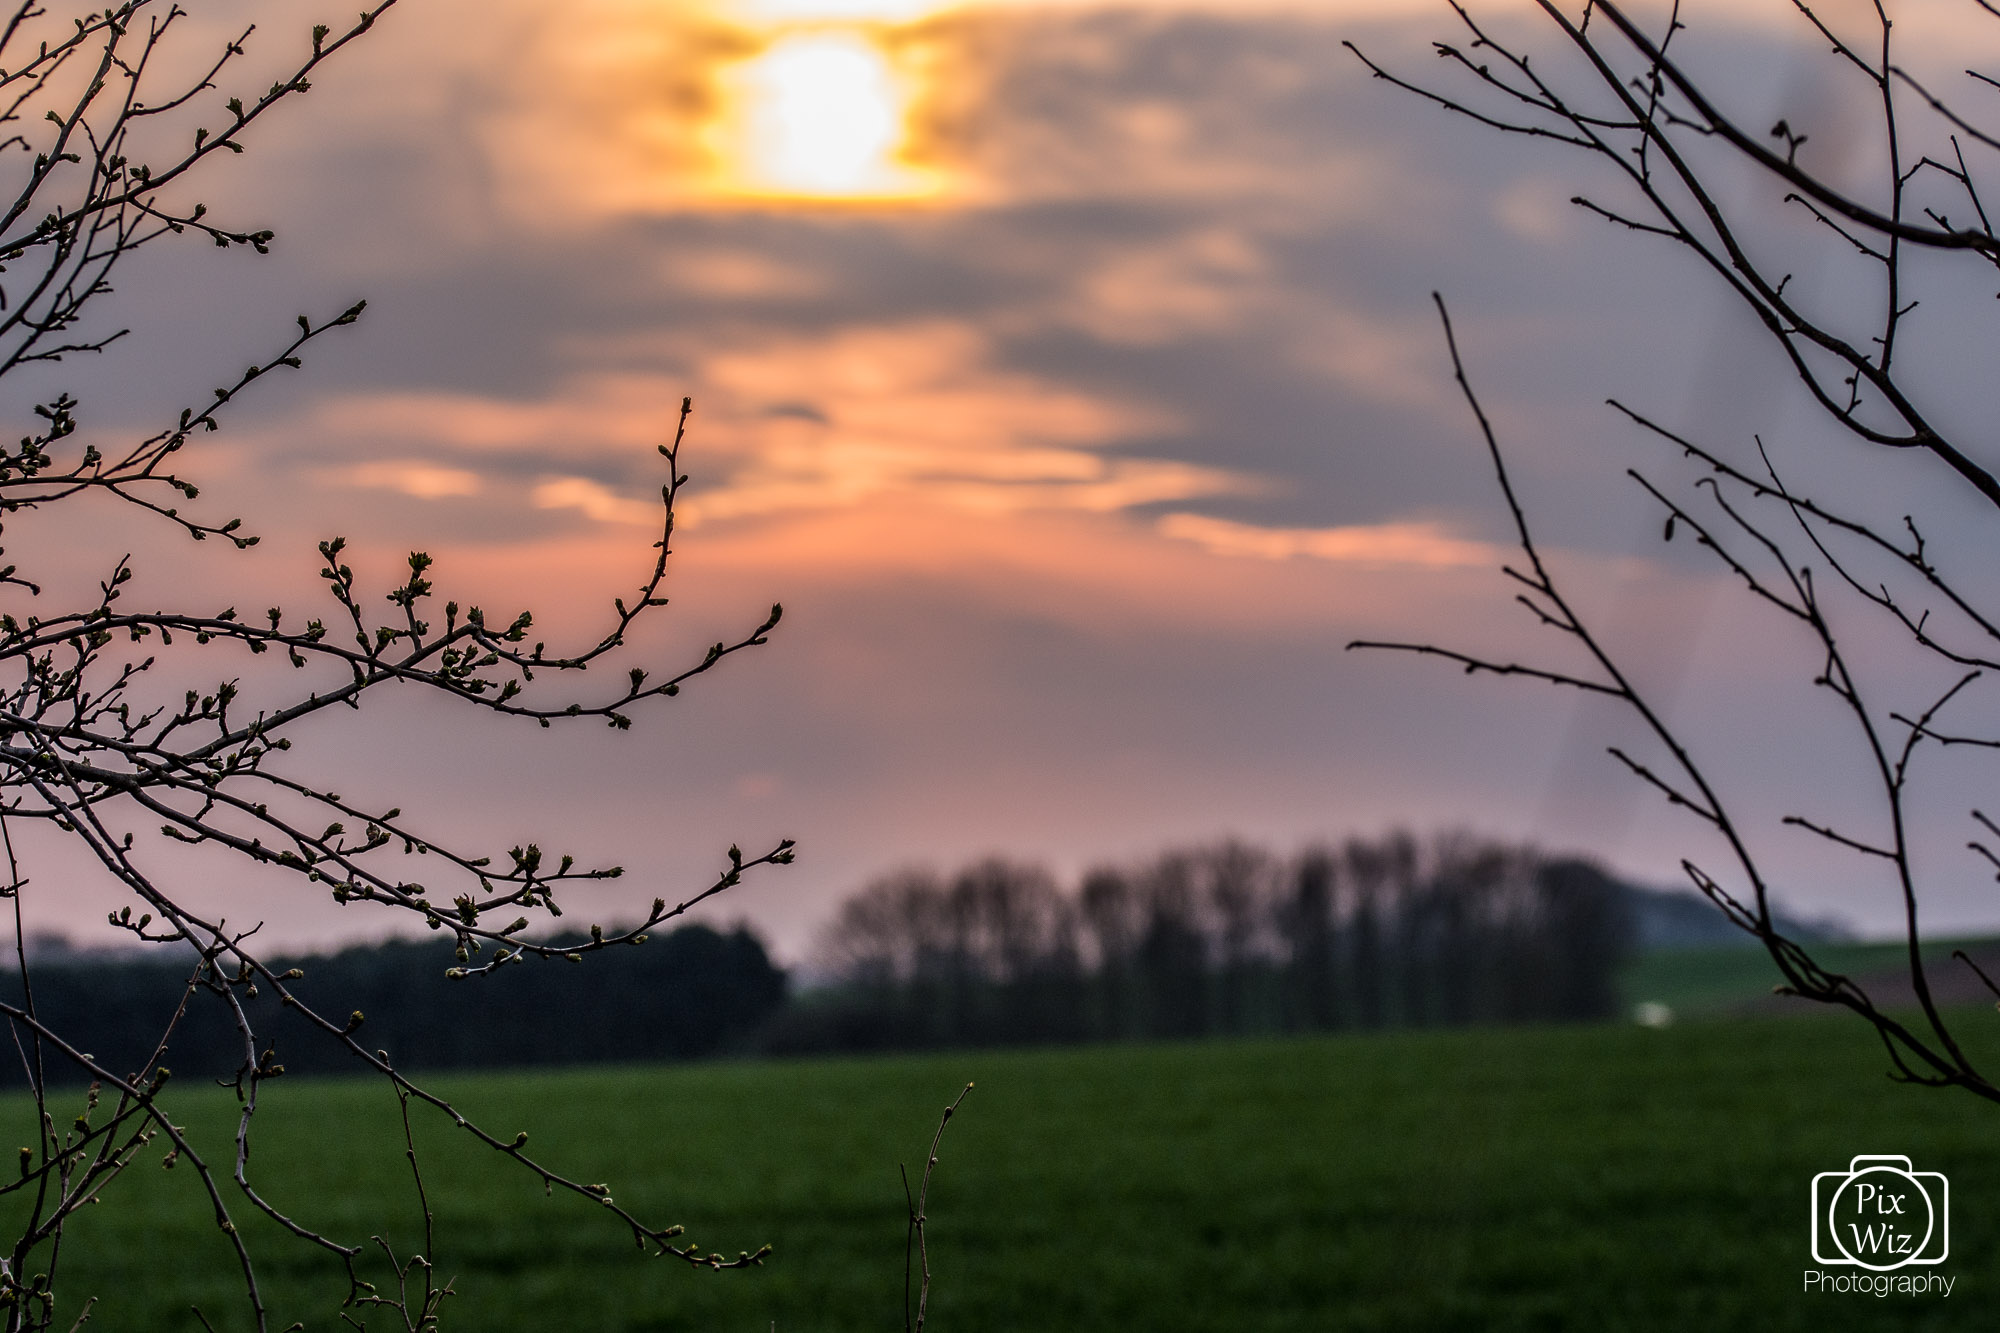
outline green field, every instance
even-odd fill
[[[1770,1006],[1771,990],[1783,977],[1763,948],[1747,940],[1734,946],[1657,950],[1640,954],[1621,969],[1619,991],[1627,1007],[1646,1001],[1665,1004],[1681,1016],[1712,1016]],[[1865,979],[1906,973],[1907,946],[1900,942],[1860,943],[1814,943],[1810,953],[1828,971]],[[1996,948],[1996,940],[1985,936],[1926,940],[1924,954],[1933,979],[1963,979],[1962,967],[1951,958],[1954,950],[1964,948],[1983,954]]]
[[[521,1172],[429,1121],[420,1135],[440,1228],[438,1263],[460,1286],[444,1326],[482,1330],[887,1330],[901,1327],[903,1214],[897,1162],[919,1162],[939,1108],[967,1078],[979,1084],[947,1137],[934,1202],[934,1330],[1793,1329],[1990,1326],[2000,1271],[2000,1111],[1964,1096],[1891,1086],[1868,1033],[1852,1022],[1769,1019],[1645,1030],[1623,1027],[1479,1031],[459,1077],[438,1082],[497,1129],[533,1128],[535,1148],[579,1178],[614,1182],[618,1198],[728,1254],[771,1241],[776,1253],[764,1269],[716,1275],[641,1258],[603,1211],[574,1198],[547,1199]],[[76,1225],[62,1255],[69,1310],[86,1291],[102,1295],[91,1329],[192,1329],[196,1301],[219,1328],[247,1328],[225,1251],[192,1194],[192,1174],[148,1164]],[[1954,1188],[1951,1298],[1803,1295],[1808,1179],[1858,1154],[1891,1152],[1949,1174]],[[383,1231],[406,1249],[418,1226],[387,1089],[366,1082],[276,1083],[255,1168],[283,1205],[348,1239]],[[341,1283],[328,1263],[253,1227],[281,1326],[333,1329]],[[181,1111],[214,1145],[227,1105],[208,1093],[183,1098]],[[4,1106],[18,1128],[25,1102]]]

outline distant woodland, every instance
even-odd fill
[[[849,898],[821,939],[803,986],[777,966],[751,931],[690,926],[574,964],[538,960],[479,979],[447,980],[454,958],[449,941],[397,942],[287,961],[304,972],[296,987],[321,1013],[360,1014],[362,1039],[410,1069],[673,1060],[732,1054],[783,1054],[1495,1023],[1592,1021],[1617,1013],[1616,975],[1636,948],[1729,938],[1728,926],[1705,904],[1627,887],[1587,862],[1459,834],[1421,839],[1398,833],[1281,857],[1237,841],[1165,853],[1138,865],[1097,868],[1068,886],[1035,865],[989,858],[949,875],[916,869],[885,876]],[[127,1022],[189,998],[165,1062],[179,1074],[229,1078],[243,1054],[226,1007],[172,959],[79,953],[43,944],[29,971],[38,1013],[117,1066],[140,1067],[157,1036]],[[273,1060],[295,1073],[341,1069],[339,1055],[290,1013],[263,1014]],[[22,1062],[0,1061],[0,1080],[18,1085]],[[18,992],[19,974],[7,970],[0,984]]]
[[[1139,866],[1094,870],[1069,889],[1035,866],[988,859],[947,877],[919,870],[885,877],[847,901],[821,945],[828,984],[801,997],[764,1034],[765,1045],[778,1051],[1158,1038],[1385,1027],[1600,1019],[1617,1010],[1616,976],[1637,938],[1631,891],[1588,864],[1464,835],[1420,840],[1397,834],[1281,858],[1239,842],[1167,853]]]
[[[444,972],[457,964],[452,940],[393,942],[323,956],[276,960],[274,968],[297,966],[305,974],[293,984],[303,1000],[324,1015],[361,1015],[357,1038],[410,1070],[686,1059],[740,1049],[784,1005],[787,982],[754,934],[692,926],[650,939],[645,945],[596,953],[584,961],[519,964],[484,979],[450,980]],[[243,1049],[228,1006],[194,980],[192,961],[180,966],[156,951],[136,956],[48,953],[29,962],[34,1007],[45,1023],[117,1069],[140,1069],[160,1036],[155,1015],[172,1012],[184,994],[189,1002],[162,1061],[177,1077],[230,1078],[242,1063]],[[352,1063],[335,1044],[262,994],[245,999],[273,1057],[288,1073],[351,1072]],[[0,1062],[0,1087],[21,1085],[23,1062],[9,1051]],[[47,1060],[50,1078],[69,1078],[67,1061]],[[19,971],[9,971],[0,982],[19,994]]]

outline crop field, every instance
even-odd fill
[[[1869,1033],[1840,1019],[1778,1018],[1643,1028],[1523,1029],[449,1077],[438,1085],[496,1130],[533,1129],[532,1149],[579,1179],[612,1182],[618,1199],[724,1253],[775,1245],[763,1269],[711,1274],[640,1256],[606,1213],[578,1197],[546,1198],[527,1175],[428,1116],[417,1122],[444,1273],[457,1281],[443,1327],[485,1330],[888,1330],[902,1327],[904,1210],[898,1163],[919,1166],[940,1108],[967,1079],[978,1083],[946,1135],[932,1201],[933,1330],[1347,1330],[1989,1328],[2000,1287],[2000,1111],[1959,1095],[1892,1086]],[[75,1226],[61,1256],[66,1292],[99,1294],[91,1329],[196,1330],[196,1303],[218,1330],[249,1326],[229,1258],[185,1168],[165,1172],[150,1158]],[[274,1083],[253,1171],[282,1206],[350,1241],[379,1231],[403,1252],[422,1234],[391,1093],[374,1083],[300,1080]],[[1952,1180],[1951,1296],[1804,1295],[1808,1180],[1859,1153],[1903,1153]],[[246,1228],[264,1262],[274,1325],[334,1329],[343,1282],[326,1256],[278,1240],[268,1223]],[[226,1160],[227,1094],[194,1090],[179,1103],[213,1160]],[[3,1110],[26,1143],[24,1101]]]

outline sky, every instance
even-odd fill
[[[265,540],[253,553],[195,550],[113,515],[45,535],[80,579],[127,547],[142,557],[142,591],[164,600],[310,603],[317,541],[348,536],[359,572],[385,586],[408,549],[434,554],[443,590],[581,634],[647,570],[665,440],[682,394],[695,399],[666,622],[637,648],[651,662],[687,661],[784,603],[780,631],[624,733],[522,727],[396,696],[300,738],[337,781],[465,842],[535,840],[630,868],[620,888],[579,888],[580,914],[606,919],[704,882],[726,848],[797,838],[799,861],[735,889],[706,919],[747,919],[795,961],[844,896],[885,870],[1002,854],[1076,870],[1233,835],[1285,850],[1352,834],[1459,827],[1591,856],[1654,883],[1715,850],[1602,753],[1630,733],[1619,717],[1542,686],[1477,679],[1402,656],[1343,651],[1352,639],[1419,639],[1563,661],[1511,599],[1507,515],[1448,363],[1430,294],[1443,293],[1539,534],[1580,601],[1757,817],[1791,905],[1881,931],[1895,912],[1880,876],[1776,823],[1788,810],[1850,803],[1840,718],[1805,685],[1813,668],[1709,565],[1659,542],[1659,516],[1623,472],[1677,464],[1603,405],[1612,396],[1718,442],[1834,450],[1756,331],[1686,260],[1567,204],[1605,179],[1551,147],[1498,137],[1372,80],[1344,43],[1427,78],[1456,20],[1427,2],[929,4],[926,0],[406,0],[204,188],[218,215],[278,232],[266,259],[189,246],[136,263],[118,293],[135,335],[73,375],[107,433],[141,422],[273,345],[297,314],[369,300],[367,317],[256,395],[195,460],[215,510],[242,513]],[[1821,58],[1773,5],[1690,7],[1706,59],[1738,107],[1825,126],[1817,152],[1868,159]],[[389,923],[215,865],[201,895],[291,944],[372,937]],[[1943,814],[1927,909],[1941,929],[2000,925],[1989,879],[1959,845],[1964,802]],[[294,0],[257,6],[258,40],[280,55],[318,15]],[[78,932],[101,899],[82,887],[30,910]],[[1941,381],[1972,364],[1951,310],[1936,332]],[[1911,34],[1918,56],[1951,56],[1959,35],[1938,25]],[[1841,481],[1878,487],[1870,460],[1834,454]],[[1485,5],[1504,29],[1547,43],[1515,6]]]

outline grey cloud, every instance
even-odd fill
[[[1371,81],[1339,43],[1347,35],[1422,73],[1448,16],[1370,27],[1283,17],[993,14],[938,25],[987,64],[937,138],[1000,184],[987,199],[904,209],[771,210],[685,201],[521,216],[491,127],[538,92],[493,89],[506,67],[454,69],[417,120],[346,114],[332,73],[333,139],[300,126],[247,160],[283,242],[269,263],[221,265],[202,255],[134,276],[147,342],[105,410],[125,415],[252,352],[294,312],[370,297],[368,319],[243,413],[257,452],[226,485],[276,506],[278,536],[302,541],[341,527],[380,542],[524,543],[591,532],[582,510],[536,507],[535,486],[556,473],[639,503],[658,493],[657,456],[588,422],[476,449],[396,423],[314,425],[372,394],[473,401],[524,414],[591,402],[596,376],[643,376],[665,406],[717,357],[796,345],[789,366],[853,333],[959,328],[973,349],[935,377],[966,403],[1032,391],[1101,407],[1114,424],[1066,449],[1110,461],[1191,464],[1265,480],[1115,508],[1102,527],[1124,540],[1169,509],[1289,530],[1436,518],[1470,539],[1508,536],[1480,445],[1452,389],[1427,294],[1449,296],[1475,376],[1514,450],[1527,503],[1586,564],[1655,547],[1656,522],[1618,475],[1629,461],[1666,462],[1600,406],[1612,393],[1705,431],[1802,435],[1777,363],[1734,310],[1690,295],[1697,280],[1677,255],[1578,215],[1562,201],[1591,183],[1558,154],[1500,140]],[[837,891],[889,862],[1005,848],[1072,862],[1235,828],[1284,842],[1388,822],[1462,819],[1580,840],[1622,819],[1632,832],[1612,850],[1649,870],[1672,869],[1674,835],[1599,793],[1605,773],[1561,761],[1568,708],[1341,653],[1356,626],[1466,605],[1471,573],[1422,593],[1403,583],[1325,623],[1286,606],[1232,623],[1213,605],[1133,626],[1120,592],[1087,578],[999,581],[912,565],[826,572],[836,559],[801,541],[796,569],[703,566],[701,528],[689,535],[693,643],[739,608],[784,599],[796,612],[766,657],[702,685],[643,747],[565,738],[541,771],[534,819],[668,876],[691,875],[734,838],[805,836],[801,868],[744,900],[797,944]],[[332,742],[358,775],[391,743],[409,781],[506,772],[523,751],[510,731],[448,745],[450,722],[385,715]],[[844,409],[822,385],[773,382],[740,421],[698,414],[689,456],[699,496],[745,469],[748,431],[830,427]],[[429,499],[325,482],[329,468],[396,461],[476,473],[484,491]],[[1370,575],[1237,565],[1239,592],[1266,575],[1301,607],[1331,603]],[[1941,374],[1977,365],[1986,349],[1952,345],[1957,312],[1936,325]],[[511,838],[469,783],[444,812]],[[1772,691],[1761,679],[1718,720],[1752,728]],[[662,809],[685,821],[687,845],[654,846]],[[1757,69],[1770,49],[1741,34],[1731,68]],[[1477,629],[1506,632],[1498,577]],[[1676,547],[1685,598],[1700,603],[1720,581],[1689,576]],[[1698,648],[1700,612],[1686,642],[1645,642],[1661,659]],[[1789,91],[1746,85],[1745,99],[1791,107]],[[1605,580],[1601,605],[1635,585]]]

